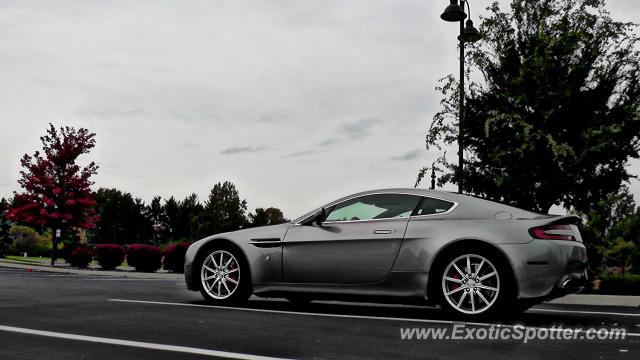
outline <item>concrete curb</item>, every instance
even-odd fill
[[[184,280],[184,274],[166,273],[146,273],[131,271],[122,271],[88,270],[68,268],[33,265],[21,264],[0,260],[0,267],[28,270],[55,273],[70,274],[96,276],[102,276],[126,278],[147,279]]]
[[[549,301],[548,303],[554,304],[577,305],[588,305],[611,306],[634,307],[640,307],[640,296],[618,295],[608,295],[586,294],[574,294]]]

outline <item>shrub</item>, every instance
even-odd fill
[[[10,250],[10,244],[11,246],[10,240],[7,235],[6,237],[0,236],[0,258],[4,258],[5,257],[9,254]]]
[[[35,256],[37,251],[39,239],[38,233],[31,228],[26,226],[15,225],[10,228],[9,232],[11,237],[14,241],[13,245],[16,251],[20,254],[27,252],[30,256]]]
[[[184,270],[184,265],[186,252],[191,243],[187,242],[182,242],[178,243],[174,243],[169,245],[166,250],[163,262],[163,268],[166,270],[178,273],[182,273]]]
[[[68,263],[70,263],[70,259],[71,253],[76,246],[78,246],[77,244],[73,244],[69,242],[60,241],[63,246],[62,248],[57,254],[58,257],[63,259]]]
[[[133,244],[128,246],[127,253],[127,260],[128,264],[136,269],[136,271],[147,272],[154,272],[161,268],[162,263],[161,262],[163,253],[161,247],[141,244]]]
[[[0,208],[0,259],[8,255],[13,241],[12,241],[9,231],[12,225],[9,221],[5,219]],[[2,204],[0,201],[0,205]]]
[[[52,248],[52,236],[50,233],[46,232],[40,235],[33,229],[31,227],[18,225],[13,225],[9,231],[9,237],[13,239],[13,241],[10,247],[10,252],[11,252],[21,255],[25,252],[30,256],[50,256]],[[62,249],[62,243],[58,243],[58,249]]]
[[[625,275],[601,275],[598,292],[601,294],[622,295],[640,295],[640,275],[627,274]]]
[[[53,245],[53,236],[49,232],[45,232],[39,236],[38,240],[34,254],[36,256],[42,256],[46,257],[51,256]],[[58,241],[58,250],[62,249],[63,245],[62,241]]]
[[[108,270],[109,269],[114,269],[122,264],[124,260],[125,256],[125,249],[121,246],[117,244],[98,244],[95,248],[96,259],[102,269]]]
[[[93,251],[89,248],[85,246],[75,246],[69,251],[66,260],[72,267],[86,268],[93,259]]]

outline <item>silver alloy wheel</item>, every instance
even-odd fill
[[[217,300],[222,300],[231,296],[238,288],[240,280],[240,265],[234,255],[224,250],[217,250],[210,254],[205,260],[201,268],[201,281],[204,289],[208,295]]]
[[[467,254],[458,257],[449,263],[444,272],[442,282],[442,288],[444,296],[448,303],[455,309],[460,312],[467,314],[478,314],[483,312],[490,308],[498,298],[500,290],[500,280],[498,272],[495,266],[487,259],[479,255],[471,254]]]

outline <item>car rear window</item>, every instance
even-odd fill
[[[429,215],[443,213],[449,210],[453,207],[454,203],[448,201],[426,197],[424,197],[415,214],[416,216],[423,215]]]

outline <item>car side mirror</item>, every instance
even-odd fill
[[[325,208],[322,208],[316,215],[314,221],[316,225],[321,226],[324,221],[326,220],[327,216]]]
[[[304,225],[311,225],[315,224],[319,226],[323,225],[322,224],[325,220],[327,216],[325,208],[322,208],[315,213],[304,222]]]

